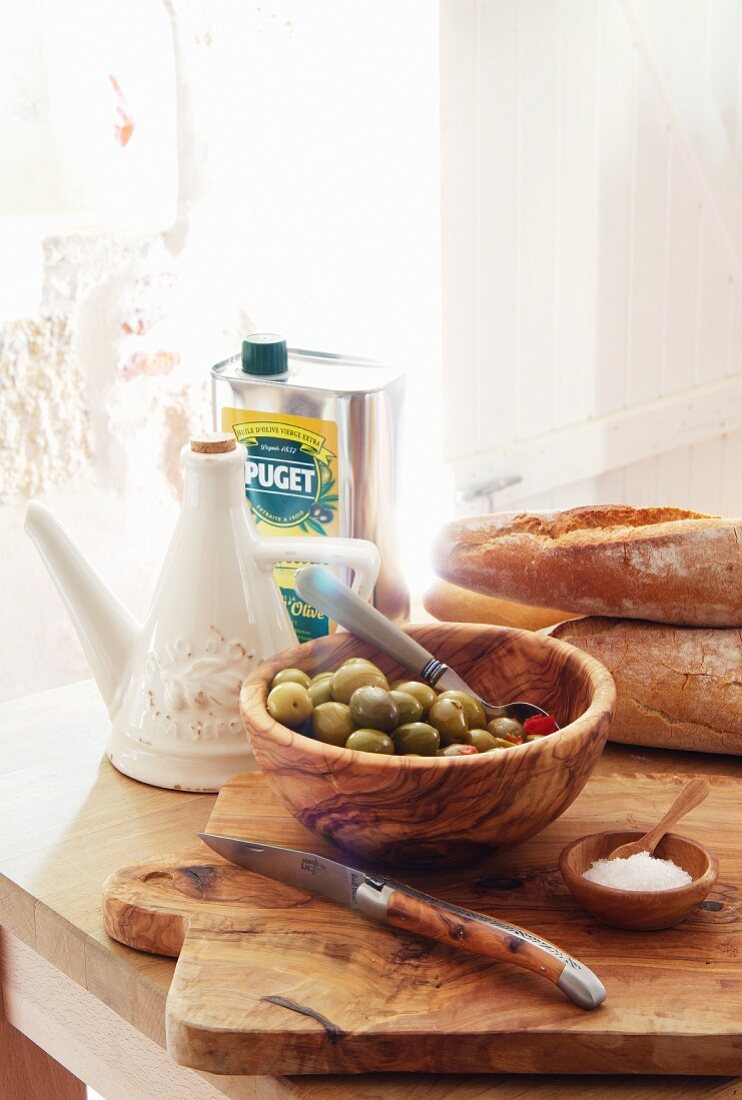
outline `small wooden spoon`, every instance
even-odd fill
[[[698,777],[687,783],[662,819],[639,840],[619,846],[605,858],[611,860],[621,858],[625,859],[641,852],[652,854],[662,838],[677,821],[704,800],[710,791],[706,779]]]

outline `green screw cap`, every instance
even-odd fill
[[[273,375],[285,373],[288,369],[287,348],[285,339],[279,335],[270,333],[257,333],[249,336],[242,342],[242,370],[253,375]]]

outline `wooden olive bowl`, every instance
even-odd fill
[[[604,886],[584,879],[581,875],[598,859],[604,858],[620,845],[640,838],[645,832],[625,830],[593,834],[574,841],[564,848],[560,856],[559,867],[566,884],[577,901],[598,920],[613,927],[636,930],[655,930],[673,927],[686,918],[708,894],[717,879],[718,863],[717,858],[696,841],[671,833],[667,833],[654,852],[657,857],[671,860],[687,872],[693,881],[687,885],[658,891],[640,892]]]
[[[498,847],[513,845],[539,832],[562,813],[580,793],[603,750],[615,704],[615,688],[611,675],[599,662],[571,645],[525,631],[473,624],[426,624],[405,628],[421,644],[460,673],[482,697],[492,702],[533,701],[554,714],[562,730],[539,741],[494,753],[450,758],[376,755],[320,743],[273,720],[265,708],[270,683],[280,668],[299,667],[310,675],[338,667],[350,656],[369,657],[393,680],[410,674],[377,649],[343,632],[295,647],[262,664],[243,686],[240,699],[241,714],[259,766],[294,817],[313,832],[367,858],[398,866],[450,863],[473,860]]]

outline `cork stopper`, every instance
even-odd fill
[[[201,433],[190,439],[190,446],[192,451],[197,453],[208,454],[216,454],[225,453],[236,449],[236,441],[234,435],[230,433]]]

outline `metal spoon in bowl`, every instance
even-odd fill
[[[295,588],[302,598],[355,635],[390,656],[426,683],[440,690],[461,690],[470,695],[482,705],[488,718],[509,717],[521,722],[530,716],[548,714],[542,708],[527,702],[517,701],[502,705],[492,704],[482,699],[456,672],[440,661],[411,637],[390,622],[378,611],[354,593],[336,577],[322,566],[312,565],[299,570],[295,577]]]

